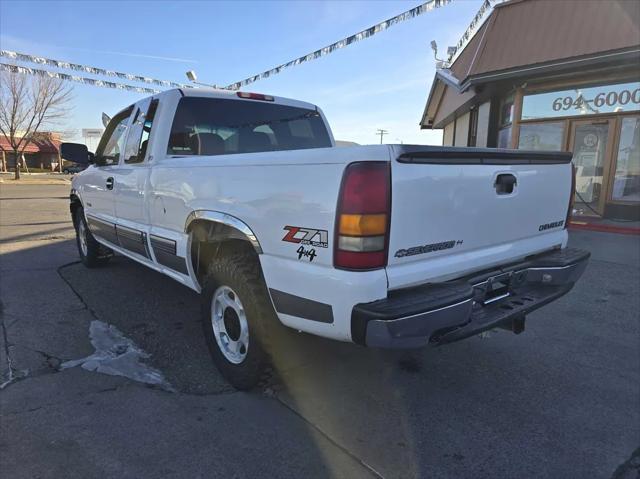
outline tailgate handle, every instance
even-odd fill
[[[517,185],[517,181],[516,177],[512,174],[499,174],[496,178],[494,186],[498,195],[503,195],[512,194],[514,190]]]

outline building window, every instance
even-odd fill
[[[560,151],[563,149],[564,127],[564,122],[547,122],[543,123],[527,123],[521,124],[520,129],[519,142],[518,149],[535,150]]]
[[[513,117],[514,105],[514,94],[512,93],[505,98],[501,101],[500,114],[500,128],[511,125]]]
[[[469,123],[468,140],[467,145],[470,147],[475,147],[477,144],[478,117],[478,109],[477,107],[470,110]]]
[[[622,119],[619,145],[617,153],[616,168],[612,194],[612,199],[619,201],[632,201],[636,202],[640,201],[640,117],[627,117]]]
[[[525,95],[523,99],[522,114],[522,120],[532,119],[549,118],[583,115],[590,115],[636,111],[640,110],[640,82],[626,83],[574,89]]]
[[[511,126],[504,128],[500,129],[498,133],[498,141],[497,148],[510,148],[511,140]]]
[[[500,108],[500,113],[498,137],[497,148],[510,148],[511,144],[511,140],[512,124],[514,108],[514,94],[511,93],[501,101]]]

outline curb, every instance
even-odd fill
[[[630,235],[640,235],[640,227],[627,227],[610,225],[593,223],[585,222],[575,222],[571,221],[569,224],[569,229],[584,230],[591,231],[612,233]]]

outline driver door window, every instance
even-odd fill
[[[127,138],[127,142],[124,153],[124,162],[128,164],[143,162],[145,158],[156,109],[159,101],[155,99],[150,102],[147,100],[137,109],[133,120],[129,128],[129,133]]]
[[[116,115],[109,124],[101,140],[96,153],[96,163],[100,166],[104,166],[117,165],[121,155],[124,151],[127,126],[129,118],[133,108],[128,109]]]

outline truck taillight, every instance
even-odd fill
[[[387,263],[390,217],[390,165],[386,162],[356,162],[347,166],[343,178],[337,205],[336,230],[334,246],[334,267],[353,270],[369,270],[385,267]]]
[[[569,223],[571,219],[574,202],[576,190],[576,169],[575,164],[571,163],[572,170],[571,175],[571,189],[569,201],[565,223],[565,228],[569,228]]]

